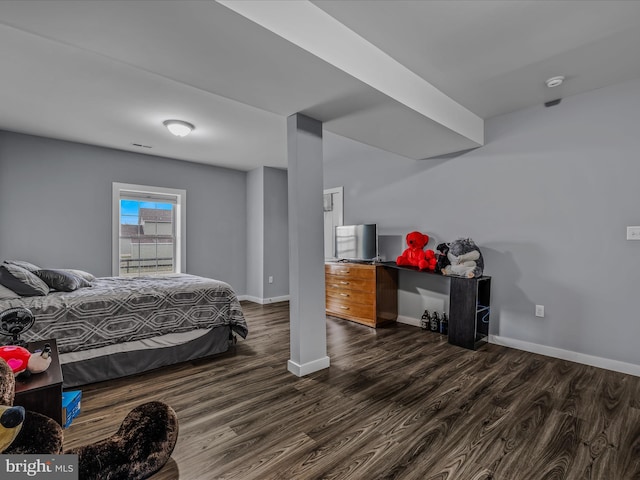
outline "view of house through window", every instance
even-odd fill
[[[176,273],[182,273],[185,265],[185,227],[186,190],[118,183],[113,183],[113,276],[131,276]]]
[[[120,203],[120,276],[156,273],[175,273],[175,229],[174,213],[175,203],[168,203],[164,201],[156,202],[121,198]]]

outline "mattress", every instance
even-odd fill
[[[103,277],[93,280],[91,287],[78,289],[72,292],[52,292],[45,296],[26,297],[0,301],[0,311],[17,306],[28,307],[36,318],[35,325],[21,336],[27,342],[56,338],[60,354],[90,350],[160,337],[170,334],[179,334],[225,326],[242,337],[246,337],[248,330],[239,301],[233,289],[225,282],[187,274],[171,274],[160,276],[125,277]]]
[[[65,389],[142,373],[159,368],[184,362],[227,352],[232,344],[230,326],[222,326],[204,330],[193,331],[186,334],[171,334],[144,340],[77,352],[73,352],[60,355],[61,366],[63,375],[63,385]]]

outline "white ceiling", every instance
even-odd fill
[[[312,1],[153,1],[2,1],[0,7],[0,129],[44,136],[246,170],[262,165],[286,168],[286,116],[300,111],[324,122],[325,130],[418,160],[482,145],[482,119],[612,84],[640,77],[640,1],[486,1],[318,0]],[[171,117],[195,123],[197,129],[187,138],[172,137],[161,124]],[[568,78],[563,86],[548,90],[543,81],[557,74]]]

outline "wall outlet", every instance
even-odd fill
[[[629,240],[640,240],[640,226],[627,226],[627,235],[626,239]]]
[[[268,279],[268,283],[271,284],[273,283],[273,276],[269,276]]]
[[[535,308],[535,316],[538,317],[543,317],[545,316],[544,311],[544,305],[536,305]]]

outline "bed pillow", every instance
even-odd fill
[[[54,290],[69,292],[77,290],[79,288],[90,287],[91,283],[79,276],[73,273],[59,269],[42,269],[35,272],[38,277],[48,285],[48,287]]]
[[[20,296],[12,290],[0,284],[0,301],[4,300],[8,300],[18,298],[20,298]]]
[[[21,296],[43,296],[49,294],[49,286],[36,275],[17,265],[4,262],[0,267],[0,284],[8,288]]]
[[[32,273],[36,273],[34,272],[41,269],[37,266],[29,262],[18,260],[7,260],[3,262],[5,263],[15,265],[27,270]]]
[[[71,273],[80,277],[89,282],[91,282],[97,278],[92,274],[88,272],[82,270],[74,269],[57,269],[66,272]]]

